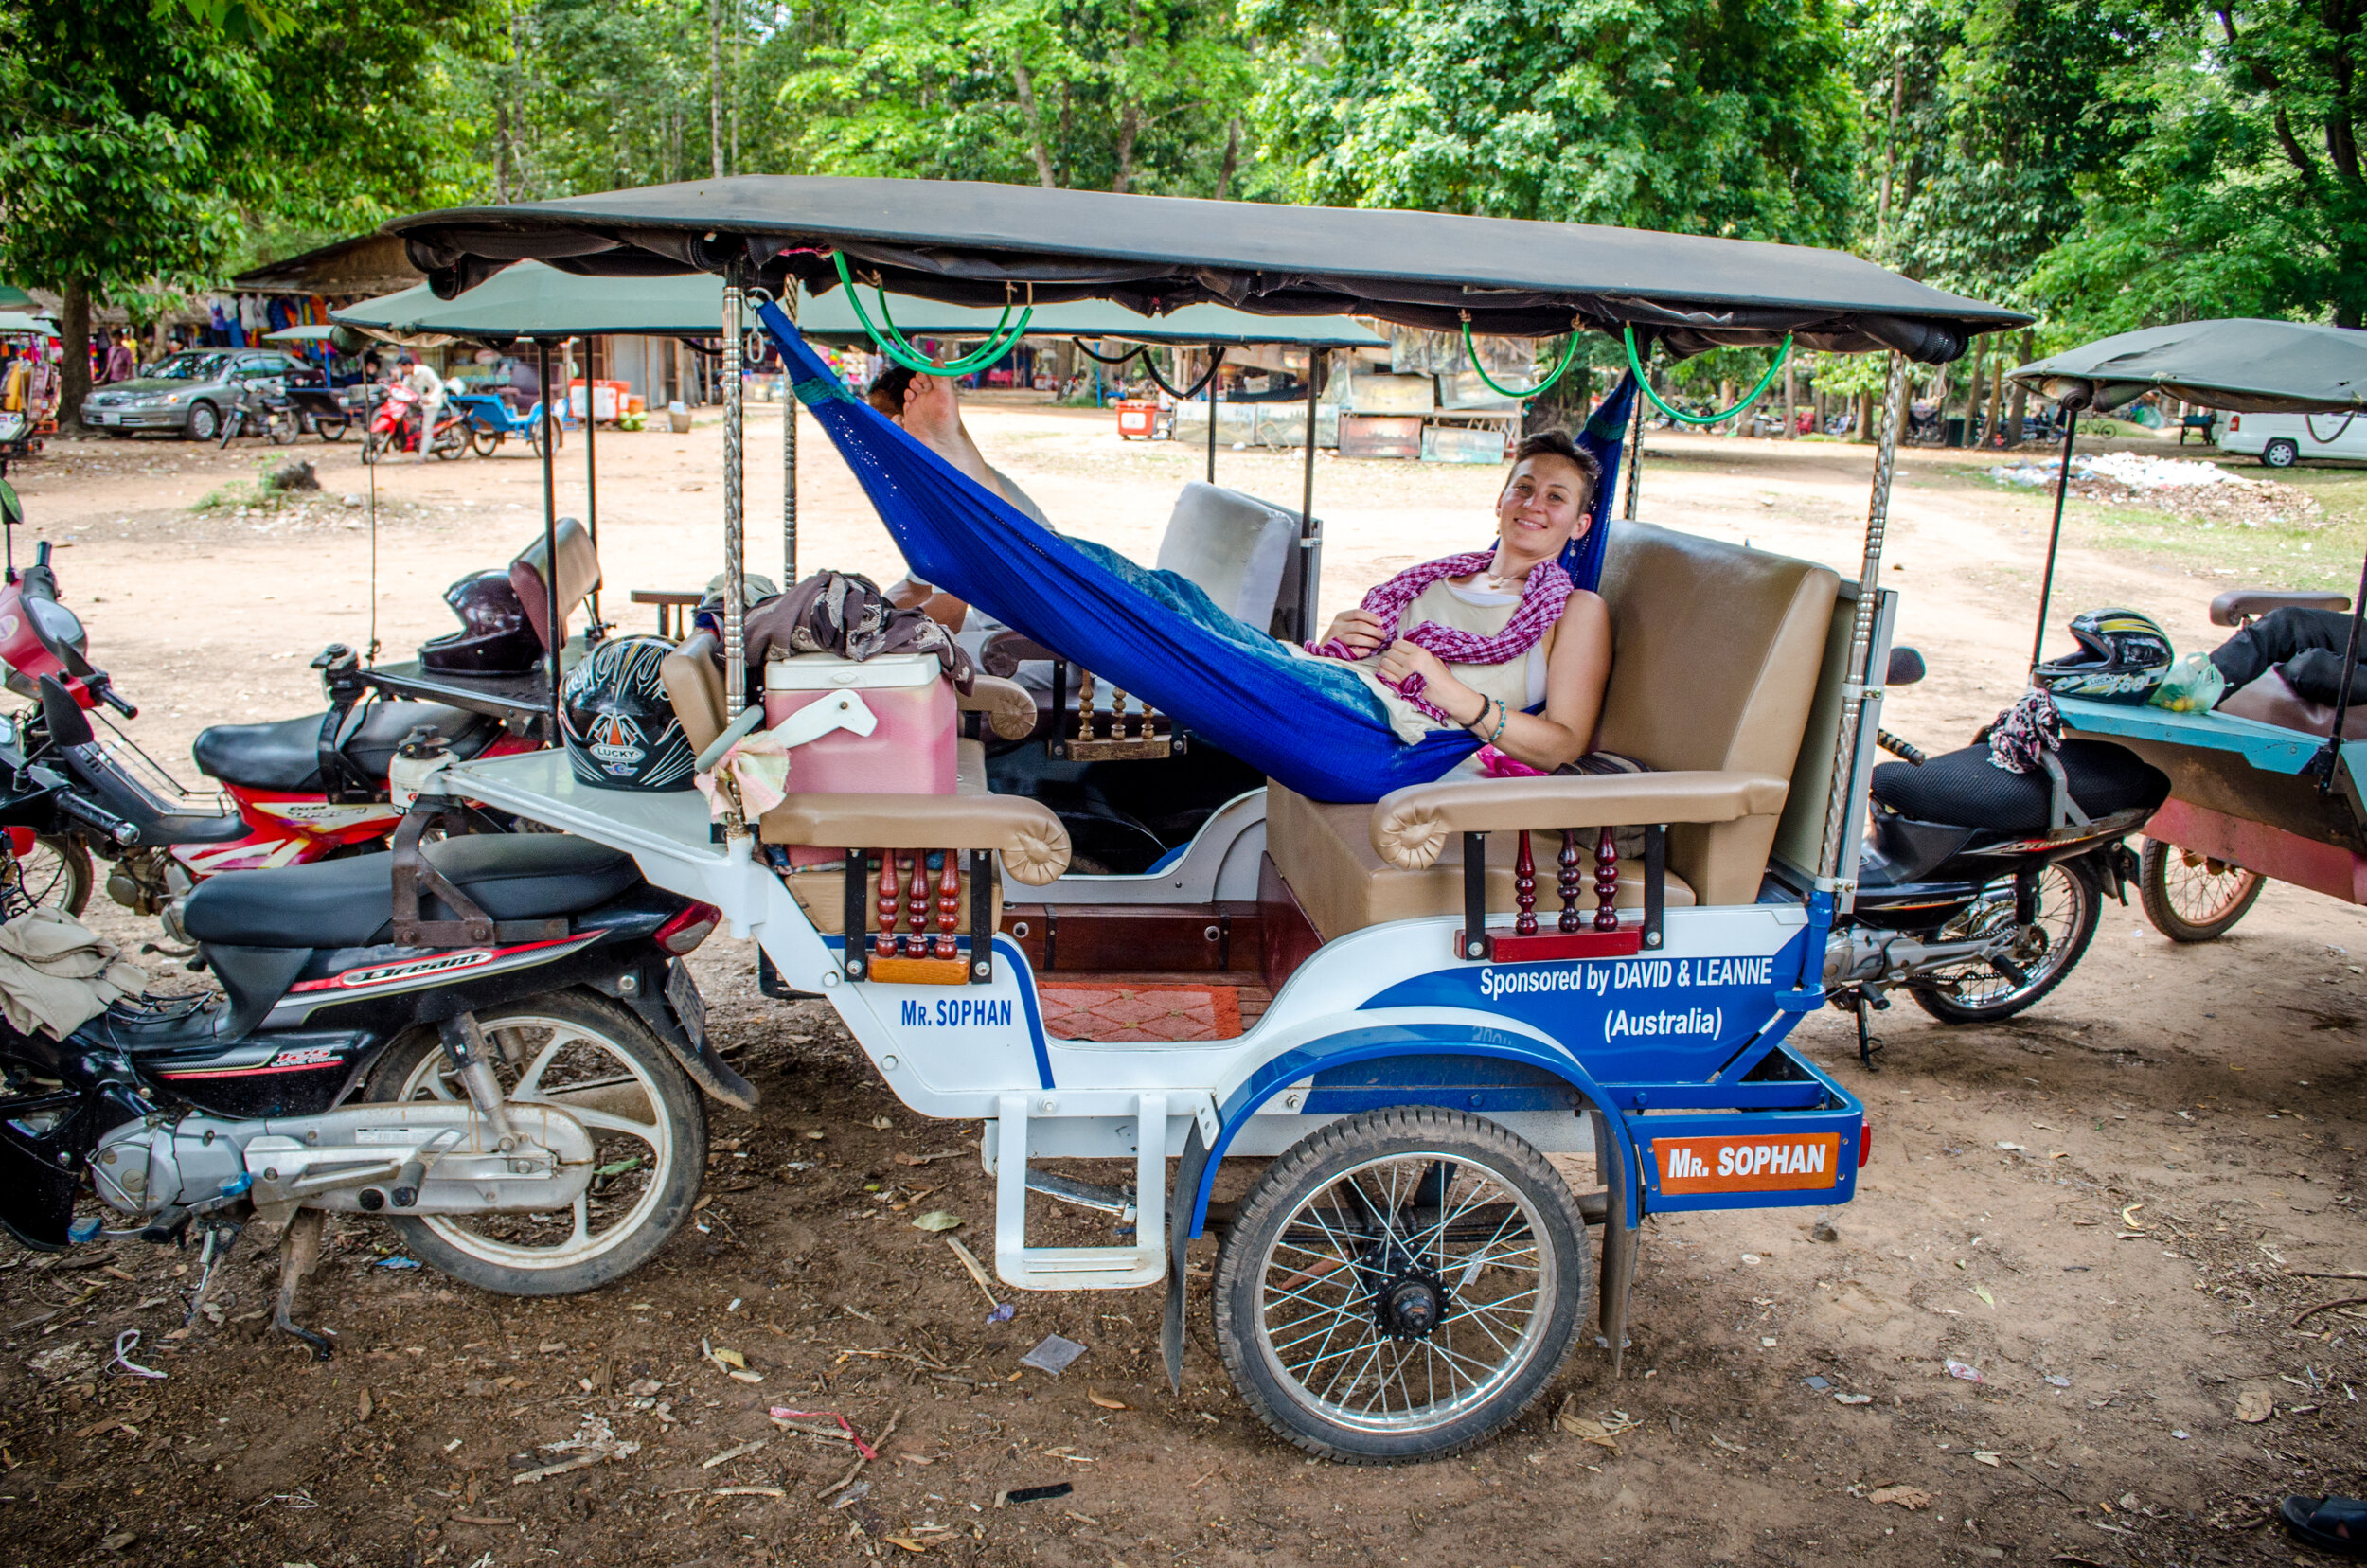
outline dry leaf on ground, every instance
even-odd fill
[[[1894,1486],[1878,1488],[1867,1494],[1867,1502],[1878,1505],[1894,1504],[1911,1510],[1919,1510],[1929,1507],[1932,1501],[1931,1494],[1919,1488],[1906,1486]]]

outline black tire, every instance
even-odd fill
[[[314,417],[314,431],[324,443],[342,442],[354,422],[348,418]]]
[[[535,1096],[613,1114],[620,1096],[641,1095],[645,1134],[595,1130],[600,1168],[637,1159],[635,1166],[600,1178],[563,1224],[542,1213],[389,1218],[412,1256],[457,1279],[494,1293],[534,1296],[578,1294],[624,1278],[660,1251],[689,1218],[703,1176],[707,1141],[704,1101],[669,1049],[627,1009],[593,992],[570,989],[484,1010],[476,1016],[502,1060],[496,1070],[506,1094],[514,1094],[521,1076],[546,1053],[556,1059],[539,1073],[561,1072],[557,1092]],[[418,1029],[397,1041],[372,1069],[366,1098],[375,1101],[462,1097],[443,1067],[443,1050],[433,1029]],[[559,1097],[570,1082],[600,1096],[597,1108]],[[506,1060],[507,1035],[533,1053],[524,1064]],[[572,1041],[592,1042],[591,1061],[561,1055]],[[614,1222],[594,1236],[587,1229],[596,1205]],[[525,1036],[546,1036],[540,1050]]]
[[[2142,906],[2151,925],[2174,942],[2190,944],[2213,941],[2236,925],[2256,902],[2268,881],[2261,874],[2185,851],[2159,841],[2147,840],[2142,853],[2139,884]]]
[[[2100,918],[2101,890],[2096,872],[2085,859],[2052,864],[2040,873],[2038,918],[2029,943],[2036,950],[2016,959],[2020,978],[1988,963],[1967,964],[1910,985],[1910,993],[1917,1005],[1938,1021],[1953,1025],[1993,1022],[2016,1015],[2044,998],[2072,971],[2091,941]],[[2013,924],[2015,897],[2012,882],[1992,885],[1991,890],[1938,932],[1938,940],[1958,940]]]
[[[234,406],[222,419],[217,443],[218,450],[226,449],[232,440],[243,433],[246,422],[246,410],[241,406]]]
[[[2281,437],[2269,440],[2264,446],[2260,458],[2262,465],[2273,469],[2287,469],[2295,466],[2299,455],[2298,444],[2293,439]]]
[[[1413,1463],[1447,1456],[1486,1441],[1541,1395],[1568,1355],[1588,1291],[1584,1221],[1565,1182],[1532,1146],[1497,1124],[1467,1114],[1415,1106],[1367,1113],[1319,1129],[1273,1162],[1243,1203],[1220,1247],[1214,1280],[1215,1333],[1236,1388],[1269,1427],[1298,1447],[1332,1460],[1369,1464]],[[1396,1381],[1409,1408],[1375,1416]],[[1284,1357],[1321,1335],[1316,1353],[1292,1367]],[[1348,1409],[1379,1367],[1379,1383],[1361,1409]],[[1358,1336],[1348,1350],[1330,1351],[1331,1336],[1345,1331]],[[1454,1347],[1454,1324],[1466,1323],[1464,1351]],[[1339,1397],[1340,1380],[1352,1365],[1356,1381]],[[1383,1310],[1413,1314],[1383,1327]]]
[[[274,444],[283,446],[293,443],[299,434],[295,416],[292,413],[281,411],[266,415],[265,433]]]
[[[49,907],[79,918],[87,907],[94,885],[94,863],[85,843],[70,835],[40,835],[30,855],[19,857],[6,847],[6,840],[0,840],[0,908],[11,918],[30,908]]]
[[[185,428],[187,438],[199,442],[214,440],[219,437],[222,424],[222,416],[211,401],[200,401],[191,406]]]
[[[365,436],[360,455],[363,463],[374,465],[382,461],[387,448],[388,438],[384,433],[372,431]]]
[[[471,441],[475,454],[481,457],[490,457],[499,450],[504,441],[504,434],[478,426],[471,426]]]
[[[469,454],[473,451],[471,432],[467,425],[457,423],[444,428],[434,435],[431,449],[433,454],[437,460],[450,461]]]

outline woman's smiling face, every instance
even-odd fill
[[[1519,461],[1497,503],[1500,540],[1525,559],[1536,561],[1557,555],[1586,522],[1591,485],[1587,473],[1567,458],[1548,452]]]

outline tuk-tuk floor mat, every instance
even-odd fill
[[[1047,1037],[1102,1042],[1166,1042],[1235,1039],[1244,1032],[1238,987],[1225,986],[1173,985],[1139,986],[1106,984],[1091,985],[1044,985],[1038,989],[1043,1025]]]

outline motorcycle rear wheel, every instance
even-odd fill
[[[582,1293],[622,1278],[654,1256],[687,1221],[703,1177],[708,1137],[703,1098],[669,1049],[629,1011],[600,996],[580,989],[547,994],[477,1013],[497,1058],[496,1074],[510,1100],[559,1104],[584,1120],[595,1137],[597,1177],[569,1211],[384,1218],[400,1231],[410,1256],[459,1280],[494,1293],[535,1296]],[[434,1030],[418,1029],[396,1042],[373,1070],[367,1097],[375,1102],[465,1099]]]
[[[2095,871],[2083,860],[2053,864],[2040,872],[2037,925],[2044,943],[2038,955],[2019,965],[2020,979],[1987,963],[1963,964],[1910,985],[1910,993],[1920,1007],[1938,1021],[1953,1025],[1995,1022],[2017,1014],[2040,1001],[2069,975],[2092,940],[2101,914],[2101,889]],[[2014,918],[2014,888],[2009,882],[1990,890],[1938,932],[1939,941],[1964,940],[2012,925]]]
[[[292,413],[278,412],[266,417],[265,433],[275,445],[289,445],[298,437],[297,421]]]
[[[2142,855],[2139,886],[2142,905],[2150,924],[2172,941],[2186,944],[2214,941],[2240,921],[2260,897],[2268,880],[2262,874],[2202,857],[2158,841],[2147,840]]]

